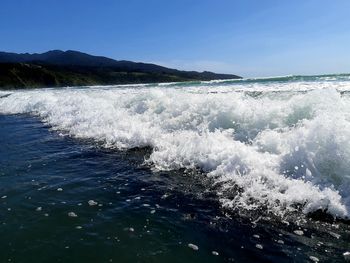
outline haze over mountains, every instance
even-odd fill
[[[197,81],[223,79],[236,79],[241,77],[231,74],[219,74],[211,72],[182,71],[148,63],[141,63],[123,60],[119,61],[105,57],[99,56],[95,56],[76,51],[70,51],[53,50],[40,54],[31,54],[27,53],[21,54],[4,52],[0,52],[0,88],[6,89],[21,88],[55,87],[66,86],[103,85],[137,83],[191,81]]]

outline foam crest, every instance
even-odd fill
[[[293,83],[257,84],[247,83],[244,92],[235,84],[223,86],[221,82],[189,86],[163,87],[149,85],[137,87],[124,86],[112,87],[57,90],[53,89],[24,91],[14,91],[8,96],[0,98],[0,113],[7,114],[29,113],[37,115],[54,129],[62,131],[74,137],[92,139],[103,143],[106,147],[124,149],[139,147],[151,147],[153,150],[147,162],[158,170],[191,169],[198,169],[205,172],[216,186],[217,193],[223,206],[232,209],[264,209],[277,215],[281,215],[298,210],[308,213],[321,209],[337,217],[345,218],[349,217],[350,201],[350,163],[350,98],[339,92],[335,82],[318,84],[321,82],[306,83],[293,81]],[[339,82],[337,86],[344,90],[350,90],[348,82]],[[308,92],[300,92],[300,87],[307,88]],[[265,86],[270,86],[267,90],[261,92]],[[252,95],[251,91],[260,92]]]

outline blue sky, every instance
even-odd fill
[[[52,49],[77,50],[97,55],[103,55],[113,58],[156,63],[171,67],[190,70],[209,70],[219,72],[239,74],[246,77],[297,74],[313,74],[350,72],[350,0],[295,0],[291,1],[277,0],[187,0],[168,1],[164,0],[17,0],[0,0],[0,50],[15,52],[44,52]]]

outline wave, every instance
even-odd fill
[[[265,96],[252,96],[245,92],[239,92],[236,87],[210,86],[156,87],[130,87],[82,89],[54,89],[13,92],[8,96],[0,99],[0,113],[5,114],[31,113],[36,115],[55,129],[63,131],[74,137],[93,139],[103,143],[107,148],[129,149],[137,147],[151,147],[153,150],[146,162],[157,170],[198,169],[204,172],[214,184],[222,206],[228,209],[238,209],[253,210],[263,208],[268,212],[281,216],[297,211],[301,211],[306,214],[320,210],[339,218],[349,218],[350,207],[350,98],[341,94],[337,89],[350,90],[350,85],[346,83],[316,83],[303,87],[308,91],[304,93],[296,92],[303,83],[286,82],[271,89],[281,91],[277,93],[262,89],[267,85],[246,86],[251,90],[265,90]]]
[[[350,81],[350,73],[343,73],[341,74],[335,74],[313,75],[290,75],[282,76],[260,77],[253,78],[233,79],[228,79],[205,81],[196,81],[180,82],[158,83],[157,86],[166,86],[171,87],[182,86],[180,87],[187,86],[200,86],[205,85],[209,86],[224,85],[236,85],[252,83],[257,84],[267,83],[268,84],[274,83],[307,82],[317,82]]]

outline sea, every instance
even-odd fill
[[[199,82],[105,86],[73,87],[0,91],[0,262],[259,262],[347,262],[350,258],[350,74],[314,76],[292,76]]]

